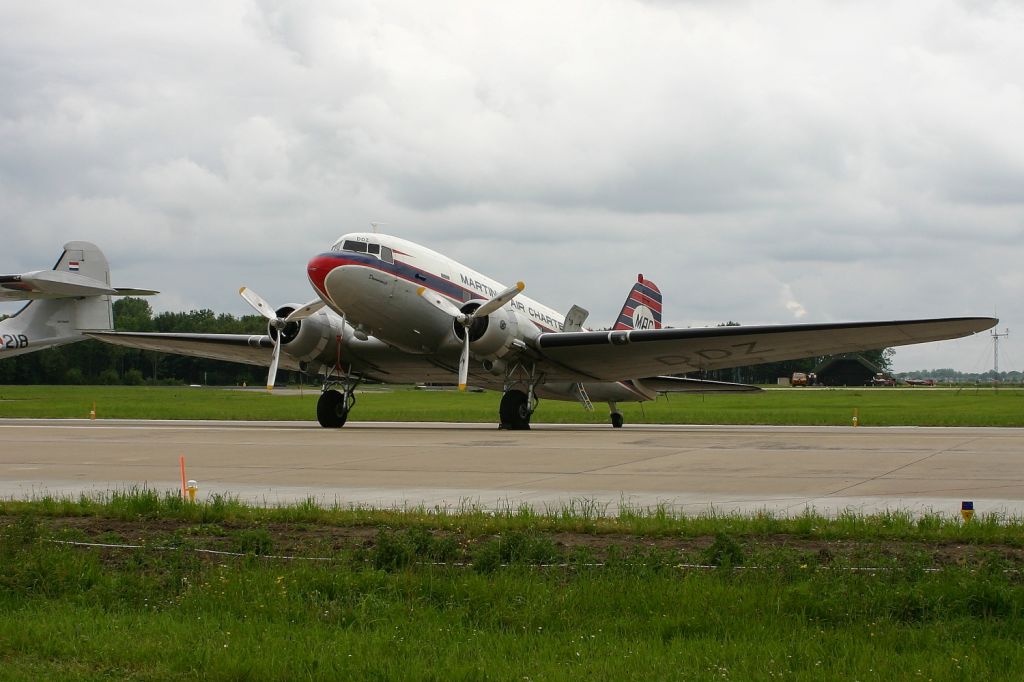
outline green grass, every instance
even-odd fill
[[[151,490],[98,498],[5,502],[0,508],[0,679],[328,679],[431,680],[710,679],[767,680],[1017,679],[1024,660],[1024,592],[1018,548],[1024,532],[1020,521],[985,517],[969,524],[938,517],[916,520],[905,516],[781,519],[766,517],[675,518],[657,510],[601,520],[567,511],[544,515],[517,509],[499,515],[377,512],[317,508],[309,503],[278,509],[251,508],[226,499],[193,506]],[[315,538],[353,522],[375,527],[374,539],[333,548],[312,544],[288,548],[328,556],[329,562],[265,559],[254,555],[300,536]],[[136,519],[133,528],[156,529],[140,550],[85,548],[52,543],[59,538],[85,539],[80,514],[95,518],[90,531],[111,542],[117,519]],[[576,528],[607,536],[602,555],[562,545],[566,533]],[[245,556],[206,556],[193,550],[211,538],[227,535]],[[657,540],[711,532],[714,542],[682,549],[658,544]],[[827,553],[799,540],[821,534],[846,537]],[[967,542],[972,551],[935,565],[951,542]],[[710,569],[683,568],[692,563],[718,564]]]
[[[752,395],[675,395],[646,404],[621,404],[627,423],[850,425],[855,408],[862,426],[916,425],[921,426],[1024,426],[1024,389],[970,389],[956,390],[925,389],[774,390]],[[312,388],[303,395],[270,395],[260,391],[242,391],[211,388],[176,388],[49,386],[0,386],[0,417],[87,418],[95,402],[98,418],[165,419],[314,420],[318,391]],[[427,421],[496,422],[499,397],[496,393],[427,392],[400,387],[361,392],[351,419],[363,421]],[[536,423],[607,423],[607,409],[599,404],[594,413],[585,412],[579,404],[543,400],[533,418]]]

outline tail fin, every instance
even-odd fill
[[[53,270],[75,273],[110,287],[111,280],[108,262],[98,247],[91,243],[82,241],[74,241],[66,244],[62,255]],[[74,308],[73,326],[74,330],[113,330],[113,319],[111,295],[88,296],[69,302]]]
[[[662,327],[662,296],[660,291],[654,283],[645,279],[641,273],[628,296],[613,328],[615,330],[635,330],[658,329]]]
[[[27,304],[12,316],[0,322],[0,357],[9,357],[85,339],[80,330],[113,330],[113,320],[111,295],[107,293],[94,294],[90,292],[112,291],[108,263],[102,252],[92,243],[75,241],[67,243],[52,271],[41,271],[5,277],[15,283],[17,294],[7,297],[8,300],[30,300]]]

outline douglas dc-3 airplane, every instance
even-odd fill
[[[80,241],[68,242],[52,269],[0,276],[0,301],[29,301],[20,311],[0,322],[0,359],[88,339],[82,330],[113,330],[111,297],[154,295],[156,291],[111,287],[108,263],[102,252],[92,243]]]
[[[595,401],[608,402],[613,427],[623,426],[618,402],[654,400],[659,393],[759,390],[755,387],[672,376],[685,373],[963,337],[993,327],[998,320],[978,317],[894,321],[680,329],[662,327],[662,296],[655,284],[640,275],[610,331],[591,331],[582,327],[588,312],[574,305],[565,315],[523,295],[523,282],[509,287],[423,246],[389,235],[354,232],[341,237],[330,250],[315,256],[307,264],[308,279],[319,297],[310,303],[273,308],[245,286],[240,295],[269,320],[267,335],[239,335],[89,332],[102,341],[138,348],[270,366],[267,389],[272,388],[279,367],[322,373],[323,387],[317,406],[318,422],[325,427],[343,427],[355,402],[354,390],[364,378],[388,383],[449,382],[455,375],[462,390],[469,384],[504,392],[498,409],[501,428],[527,429],[539,398],[575,401],[590,409]]]

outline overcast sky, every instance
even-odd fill
[[[730,1],[390,2],[75,2],[0,2],[0,273],[49,268],[68,239],[97,242],[112,263],[114,285],[159,288],[155,310],[206,308],[238,314],[250,312],[236,292],[244,283],[275,304],[311,300],[305,262],[344,233],[386,222],[381,230],[425,244],[503,282],[526,281],[528,294],[560,310],[577,303],[591,311],[590,326],[610,326],[638,272],[658,283],[665,297],[665,322],[677,326],[867,320],[998,314],[1012,335],[1001,347],[1001,369],[1024,369],[1024,312],[1024,10],[1019,2]],[[980,372],[992,367],[992,342],[988,336],[898,350],[897,370],[943,367]]]

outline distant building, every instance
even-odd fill
[[[861,386],[870,385],[877,374],[885,373],[884,369],[866,359],[863,355],[856,353],[847,353],[826,358],[813,369],[818,385],[833,386]]]

